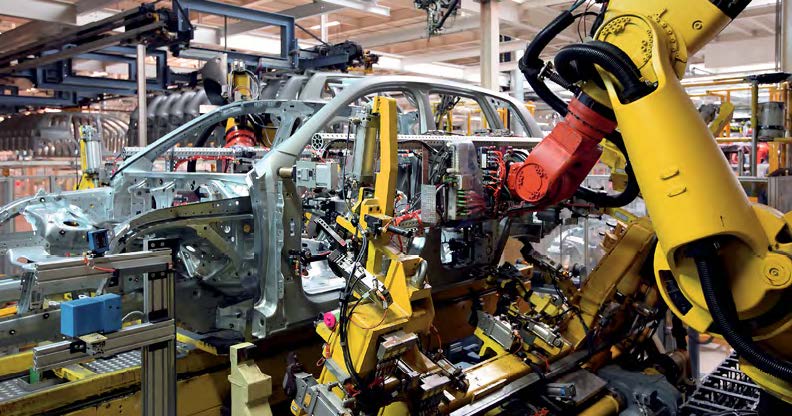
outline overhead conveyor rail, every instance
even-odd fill
[[[173,0],[170,7],[155,7],[160,3],[145,3],[140,6],[82,26],[67,29],[60,33],[15,48],[0,55],[0,75],[11,80],[0,83],[0,109],[16,110],[21,107],[73,106],[89,101],[115,96],[136,95],[137,91],[136,45],[146,44],[146,56],[155,58],[156,76],[146,80],[146,91],[160,91],[178,85],[195,83],[194,74],[176,74],[168,68],[168,51],[174,56],[191,59],[208,60],[226,53],[228,62],[241,61],[251,70],[272,69],[290,71],[329,68],[341,68],[365,62],[373,62],[358,44],[347,42],[304,50],[299,49],[296,33],[295,17],[206,0]],[[246,53],[193,44],[196,28],[190,20],[191,13],[209,14],[259,28],[273,26],[280,28],[280,51],[276,54]],[[86,76],[78,73],[74,66],[77,61],[97,61],[127,65],[126,79],[106,75]],[[15,78],[28,79],[36,89],[53,91],[50,95],[22,94]]]

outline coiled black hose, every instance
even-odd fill
[[[619,99],[623,102],[630,102],[645,96],[651,89],[641,81],[641,74],[634,62],[619,48],[611,44],[600,41],[592,41],[584,44],[575,44],[566,46],[557,53],[554,59],[555,67],[559,75],[570,82],[592,79],[594,75],[594,64],[598,65],[614,76],[621,85],[622,89],[618,93]]]
[[[570,11],[565,11],[539,32],[527,46],[524,54],[517,65],[536,94],[554,110],[564,117],[567,113],[567,103],[551,91],[543,81],[538,78],[544,66],[544,62],[539,57],[541,53],[547,46],[550,42],[575,21],[575,17]]]
[[[555,111],[564,117],[568,112],[568,105],[564,100],[553,93],[539,77],[544,67],[544,61],[540,59],[540,55],[550,42],[575,21],[576,17],[570,11],[564,11],[549,24],[539,32],[527,46],[524,54],[519,63],[519,68],[536,94]],[[618,132],[613,132],[607,139],[617,146],[625,157],[627,164],[625,170],[628,176],[627,186],[621,194],[611,195],[584,187],[579,187],[576,193],[577,196],[596,205],[604,207],[620,207],[632,202],[638,195],[640,191],[632,169],[626,149],[621,136]],[[570,89],[572,80],[565,79],[562,75],[548,70],[549,79],[567,89]],[[635,79],[629,82],[641,82],[638,74]],[[634,69],[634,65],[628,58],[629,63]],[[576,58],[574,52],[569,58]],[[614,46],[617,51],[622,52]]]
[[[208,140],[218,126],[223,126],[219,123],[209,127],[200,134],[194,143],[194,147],[201,147],[205,146]],[[197,167],[197,160],[189,160],[187,163],[187,172],[195,172]]]
[[[443,28],[444,25],[446,21],[450,16],[454,14],[454,12],[457,8],[459,3],[459,0],[455,0],[451,3],[450,3],[446,11],[439,21],[438,20],[437,27],[438,29]]]
[[[704,297],[711,316],[720,333],[737,353],[760,370],[785,381],[792,381],[792,363],[774,357],[755,344],[749,333],[739,319],[729,285],[717,252],[717,247],[714,241],[705,240],[693,246],[691,251],[699,276]]]

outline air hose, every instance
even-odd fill
[[[776,358],[760,348],[752,339],[749,332],[740,321],[727,279],[718,255],[716,242],[709,240],[704,240],[692,246],[689,254],[693,257],[698,273],[705,300],[716,329],[739,355],[760,370],[768,374],[786,381],[792,381],[792,363]]]

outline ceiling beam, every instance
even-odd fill
[[[390,8],[378,5],[376,2],[370,2],[363,0],[318,0],[313,2],[277,12],[279,14],[292,16],[297,20],[310,17],[317,16],[347,8],[370,13],[380,16],[390,16]],[[239,34],[267,27],[259,23],[247,21],[243,21],[228,26],[228,36]],[[249,8],[249,5],[244,6]]]
[[[15,48],[23,44],[30,43],[49,36],[55,35],[66,28],[76,25],[78,15],[88,13],[117,2],[117,0],[82,0],[75,4],[64,3],[52,0],[35,0],[29,1],[7,0],[0,0],[0,15],[9,15],[16,10],[22,10],[25,16],[18,16],[32,21],[0,34],[0,52]]]
[[[77,10],[73,4],[59,2],[52,0],[28,0],[24,1],[14,0],[0,0],[0,15],[2,15],[38,21],[50,22],[64,24],[76,24]]]
[[[118,3],[118,0],[80,0],[76,2],[76,6],[77,14],[81,14],[93,11],[104,8],[110,5]]]
[[[394,29],[367,34],[361,34],[350,39],[360,44],[364,47],[368,48],[429,38],[426,29],[426,24],[422,22],[417,24],[405,25]],[[442,33],[444,35],[460,32],[480,27],[480,22],[478,16],[465,16],[467,17],[458,18],[451,27],[445,29]]]
[[[427,53],[418,55],[406,56],[404,59],[405,64],[411,64],[437,62],[443,62],[453,60],[476,57],[480,55],[480,46],[477,45],[472,47],[444,52],[432,53]],[[514,41],[500,42],[499,47],[500,53],[512,52],[525,49],[527,41],[519,40],[512,40]]]
[[[390,16],[390,8],[388,7],[379,5],[376,1],[356,0],[319,0],[317,1],[325,2],[339,6],[343,8],[347,8],[372,14],[386,17]]]
[[[744,35],[748,36],[752,36],[753,35],[753,31],[744,27],[741,23],[737,21],[733,21],[723,30],[725,31],[730,29],[741,33]]]

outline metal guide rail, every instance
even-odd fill
[[[147,322],[126,327],[116,332],[108,334],[100,341],[95,344],[79,345],[73,341],[68,340],[34,348],[34,367],[40,371],[66,366],[92,359],[103,357],[110,357],[120,353],[175,339],[175,322],[172,318],[168,320],[154,323]]]
[[[97,277],[107,277],[112,274],[108,269],[117,270],[120,274],[143,273],[162,270],[171,260],[171,254],[169,250],[159,251],[115,254],[107,257],[96,257],[91,259],[92,267],[86,267],[85,259],[77,258],[73,260],[60,260],[52,262],[43,262],[32,264],[38,285],[54,284],[58,282],[63,283],[72,279],[81,280]]]
[[[421,141],[431,146],[440,146],[450,143],[468,140],[480,146],[497,146],[532,147],[540,142],[543,138],[520,137],[470,136],[454,135],[398,135],[399,142],[406,144],[417,141]],[[198,157],[222,157],[237,158],[254,156],[259,157],[267,153],[270,149],[259,147],[235,147],[227,148],[205,147],[177,147],[165,153],[166,157],[172,159],[186,159]],[[347,134],[341,133],[316,133],[312,139],[311,147],[317,150],[322,149],[335,142],[344,142],[347,138]],[[130,157],[144,150],[144,147],[124,147],[119,157],[123,159]],[[350,141],[354,143],[354,137],[350,137]]]
[[[165,158],[176,159],[186,159],[198,157],[221,157],[238,158],[254,156],[259,157],[267,153],[269,149],[258,147],[233,147],[227,148],[205,147],[176,147],[164,154]],[[124,147],[119,157],[123,158],[127,158],[143,151],[146,148],[140,147]]]
[[[113,357],[135,350],[141,350],[143,414],[154,416],[175,414],[175,370],[176,338],[174,280],[171,268],[173,240],[154,239],[146,241],[148,251],[36,263],[27,268],[22,293],[36,299],[45,300],[47,295],[89,290],[98,294],[112,287],[116,292],[107,305],[97,298],[88,303],[76,300],[51,310],[44,310],[48,329],[56,339],[63,339],[63,335],[70,334],[67,339],[33,348],[33,369],[38,372],[71,366],[93,360]],[[142,322],[122,328],[121,308],[122,299],[117,296],[139,290],[143,286]],[[22,390],[31,391],[46,387],[57,379],[46,379],[29,389],[17,388],[26,384],[18,380],[0,384],[0,397],[14,398],[24,394]],[[142,284],[125,287],[123,283],[127,276],[142,275]],[[23,323],[38,313],[10,318],[0,323]],[[59,324],[62,309],[67,307],[68,317]]]
[[[0,384],[0,403],[4,403],[20,399],[30,395],[39,394],[45,394],[49,390],[62,385],[68,381],[60,379],[51,379],[35,384],[31,384],[27,375],[4,379]],[[142,357],[139,350],[133,350],[108,358],[101,358],[97,360],[74,366],[70,366],[70,368],[81,372],[88,371],[88,377],[129,369],[140,366]]]
[[[746,375],[741,371],[737,356],[734,352],[725,359],[716,369],[706,376],[690,397],[680,408],[680,416],[700,416],[729,411],[748,411],[756,409],[759,399],[760,391],[758,386]]]
[[[400,134],[398,137],[398,142],[407,144],[418,141],[425,143],[430,146],[443,146],[449,143],[454,143],[462,141],[471,141],[478,146],[508,146],[521,148],[534,146],[543,140],[542,138],[522,137],[471,136],[455,135],[404,135]],[[354,142],[354,135],[350,136],[344,133],[316,133],[313,137],[311,145],[316,150],[323,149],[335,143],[343,144],[349,136],[350,142]]]

